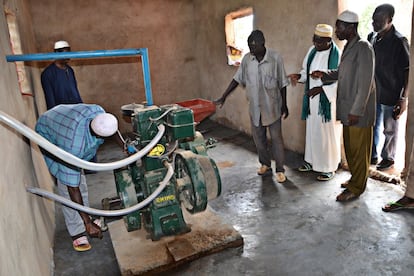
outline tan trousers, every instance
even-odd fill
[[[367,127],[365,128],[349,126],[343,126],[343,133],[344,145],[346,157],[351,175],[351,179],[349,181],[348,188],[353,194],[358,195],[362,194],[365,190],[369,173],[370,160],[372,148],[373,127]]]

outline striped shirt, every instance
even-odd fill
[[[97,115],[105,112],[102,107],[97,105],[85,104],[75,104],[73,105],[59,105],[49,110],[40,116],[35,128],[36,132],[58,147],[84,160],[91,160],[96,154],[99,147],[104,141],[102,138],[98,138],[90,133],[90,121]],[[66,163],[48,152],[43,151],[46,163],[51,174],[61,181],[63,184],[74,187],[79,186],[81,173],[81,169]]]

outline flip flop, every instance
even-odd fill
[[[312,167],[312,165],[305,161],[302,166],[298,168],[298,171],[303,172],[308,172],[313,170]]]
[[[360,196],[353,193],[348,189],[345,189],[342,193],[337,196],[336,201],[341,202],[345,202],[357,199]]]
[[[317,180],[322,181],[328,181],[332,179],[335,175],[335,172],[330,172],[326,173],[321,173],[321,174],[317,176]]]
[[[349,184],[349,180],[347,180],[347,181],[343,183],[339,186],[341,186],[341,188],[346,189],[348,184]]]
[[[77,252],[82,252],[90,250],[92,248],[86,236],[82,236],[74,240],[73,241],[73,246],[74,250],[79,251]]]
[[[108,226],[107,226],[103,217],[99,218],[96,219],[92,222],[100,227],[102,232],[106,232],[108,230]]]
[[[392,212],[394,211],[406,209],[406,210],[410,209],[414,209],[414,206],[409,205],[405,205],[397,202],[391,202],[387,204],[381,209],[385,212]]]

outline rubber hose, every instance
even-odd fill
[[[63,197],[51,192],[38,188],[34,187],[30,187],[26,188],[27,191],[53,200],[61,203],[69,207],[77,210],[83,212],[93,215],[110,217],[123,216],[136,211],[144,207],[154,200],[162,191],[169,182],[174,173],[174,170],[172,165],[166,161],[164,161],[163,165],[167,168],[167,172],[164,178],[159,184],[160,184],[154,192],[148,197],[139,203],[133,206],[124,209],[118,210],[105,210],[97,209],[81,205]]]
[[[165,125],[158,125],[158,132],[151,142],[138,152],[124,159],[118,161],[107,163],[97,163],[85,161],[65,151],[53,144],[37,133],[17,120],[0,110],[0,120],[16,130],[52,154],[68,163],[81,168],[93,171],[107,171],[120,168],[130,164],[140,159],[148,153],[158,142],[162,137],[165,131]]]

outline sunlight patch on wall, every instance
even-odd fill
[[[5,12],[8,28],[10,39],[10,44],[13,56],[14,55],[22,54],[21,40],[17,22],[15,14],[6,8]],[[27,76],[27,73],[25,67],[24,62],[13,62],[15,63],[18,80],[20,92],[25,95],[33,96]]]

